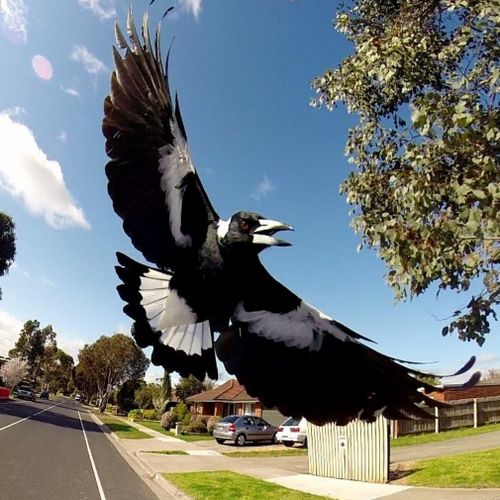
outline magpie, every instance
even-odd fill
[[[152,346],[152,362],[185,377],[191,374],[200,379],[218,377],[217,356],[229,374],[235,375],[250,395],[256,397],[267,407],[276,408],[283,414],[306,419],[319,425],[331,422],[343,425],[356,418],[370,422],[380,414],[393,419],[430,416],[421,405],[442,406],[424,393],[437,388],[417,378],[426,374],[411,367],[411,363],[381,354],[367,344],[368,339],[308,304],[271,276],[259,259],[259,254],[268,247],[290,245],[276,234],[293,229],[290,225],[250,211],[239,211],[225,221],[215,211],[195,169],[189,150],[177,95],[172,100],[168,79],[169,51],[163,68],[159,24],[153,47],[145,12],[141,39],[130,10],[127,19],[127,40],[117,23],[115,33],[118,49],[113,46],[114,70],[111,75],[110,94],[104,101],[103,133],[106,140],[108,190],[115,211],[123,221],[124,231],[149,264],[142,264],[119,252],[116,271],[121,281],[117,291],[125,303],[124,312],[133,319],[132,334],[140,348]],[[455,375],[465,373],[476,361],[472,357]],[[476,383],[480,375],[476,371],[469,380],[468,384]]]

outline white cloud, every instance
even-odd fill
[[[480,355],[477,358],[477,364],[481,366],[488,366],[488,367],[493,364],[497,364],[500,363],[500,355],[491,353],[488,353]]]
[[[99,0],[78,0],[78,3],[84,8],[89,10],[101,20],[99,21],[104,21],[111,18],[116,17],[117,12],[114,6],[114,0],[105,1]]]
[[[30,273],[24,269],[23,269],[19,266],[17,262],[14,262],[9,269],[20,274],[24,277],[26,278],[30,278]]]
[[[59,87],[66,93],[74,97],[80,97],[80,94],[78,90],[74,88],[66,88],[63,86]]]
[[[32,131],[25,125],[15,121],[7,114],[0,112],[0,187],[14,197],[21,199],[26,209],[33,215],[42,216],[50,226],[59,229],[71,226],[76,226],[89,229],[90,225],[86,219],[82,209],[76,206],[69,191],[65,185],[61,165],[56,161],[48,159],[46,154],[37,143]]]
[[[11,35],[13,41],[18,41],[27,42],[27,21],[26,16],[27,12],[27,8],[23,0],[0,0],[0,14],[3,20],[3,23],[8,35]]]
[[[201,12],[201,8],[202,0],[177,0],[180,5],[181,9],[189,12],[192,13],[195,19],[198,20]]]
[[[24,322],[16,318],[5,310],[0,309],[0,355],[7,356],[9,350],[13,348],[19,337],[20,332],[23,327]],[[78,352],[85,344],[81,339],[64,337],[59,333],[57,333],[56,342],[57,340],[57,346],[65,352],[73,357],[76,364],[78,357]]]
[[[255,200],[260,200],[275,189],[270,179],[265,175],[264,175],[262,179],[250,196]]]
[[[56,286],[55,282],[51,280],[44,275],[41,276],[41,281],[43,285],[53,288],[57,287]]]
[[[163,378],[164,374],[164,370],[162,367],[153,365],[151,363],[145,375],[145,381],[148,383],[160,383]]]
[[[63,130],[58,134],[57,139],[60,141],[65,144],[67,141],[67,133]]]
[[[19,336],[19,334],[23,326],[22,322],[4,310],[0,309],[0,355],[7,356],[9,350],[13,348]]]
[[[57,343],[57,347],[73,357],[75,364],[79,363],[78,362],[78,354],[80,349],[82,349],[85,344],[81,339],[78,339],[63,337],[58,333],[56,339]]]
[[[95,83],[99,74],[108,70],[104,63],[93,54],[89,51],[87,47],[83,45],[74,45],[73,49],[70,56],[71,60],[81,63],[85,71],[90,74],[93,78],[94,83]]]
[[[5,114],[11,117],[15,117],[20,116],[26,114],[26,112],[25,108],[18,106],[13,106],[10,108],[6,109],[2,111],[0,111],[0,113]]]

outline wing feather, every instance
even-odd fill
[[[433,417],[421,406],[447,406],[429,397],[422,391],[441,390],[416,378],[428,374],[403,365],[395,359],[380,353],[363,343],[363,337],[302,301],[263,270],[251,274],[256,278],[249,280],[243,300],[238,304],[233,314],[231,327],[221,334],[216,343],[216,352],[228,372],[235,375],[251,396],[257,397],[267,407],[277,407],[283,414],[305,418],[319,426],[329,421],[342,425],[356,418],[372,422],[380,413],[389,418]],[[472,358],[456,375],[471,368],[474,363]],[[470,383],[477,382],[479,375],[476,371],[470,379]]]
[[[108,189],[115,211],[123,220],[123,226],[136,248],[142,252],[146,259],[161,268],[175,270],[176,265],[189,248],[201,245],[205,238],[208,226],[218,221],[219,217],[213,208],[194,168],[190,155],[178,103],[174,107],[168,86],[168,55],[164,72],[162,64],[160,45],[160,28],[156,33],[154,47],[149,33],[147,12],[142,21],[142,42],[137,31],[131,9],[127,17],[127,40],[119,26],[115,25],[115,36],[118,47],[125,51],[123,55],[113,47],[114,70],[110,82],[110,94],[104,101],[103,133],[106,139],[106,152],[111,160],[107,165]]]

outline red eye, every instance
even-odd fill
[[[240,229],[244,232],[246,233],[249,232],[250,228],[249,223],[245,221],[241,221],[240,225]]]

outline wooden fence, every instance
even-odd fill
[[[329,424],[319,427],[308,422],[307,429],[309,472],[315,475],[344,479],[384,483],[388,481],[389,463],[389,435],[388,421],[380,415],[374,423],[368,423],[356,420],[344,426]]]
[[[487,424],[500,422],[500,396],[493,397],[451,401],[445,403],[451,405],[447,408],[430,408],[424,407],[429,413],[434,414],[435,418],[425,419],[400,420],[391,422],[391,435],[395,438],[404,435],[431,432],[436,433],[457,428],[468,427],[476,427]]]

